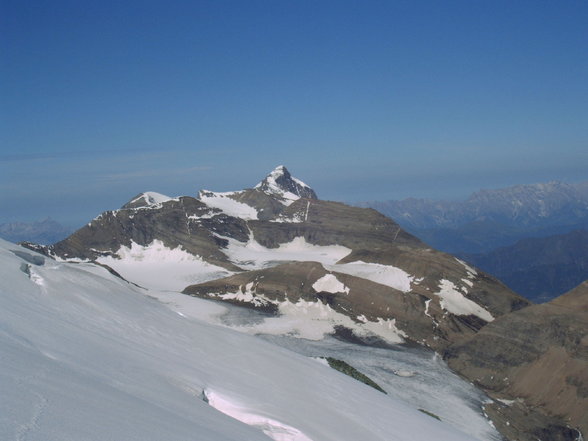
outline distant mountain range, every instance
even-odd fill
[[[551,182],[542,184],[524,185],[495,190],[483,190],[472,195],[464,201],[437,201],[411,198],[399,201],[366,202],[359,205],[374,208],[396,220],[401,226],[435,248],[454,254],[495,276],[517,292],[534,301],[547,301],[565,292],[588,278],[586,232],[588,228],[588,182],[573,184]]]
[[[576,230],[569,233],[547,237],[522,239],[515,244],[507,247],[502,247],[487,253],[478,254],[460,255],[467,261],[497,277],[515,291],[536,302],[542,302],[547,301],[575,287],[588,278],[588,230]]]
[[[474,193],[464,201],[436,201],[428,199],[413,199],[363,202],[357,205],[374,208],[394,219],[404,228],[431,245],[446,252],[455,253],[482,253],[504,246],[510,245],[523,238],[530,237],[543,237],[570,232],[576,229],[588,228],[588,182],[576,184],[567,184],[559,182],[550,182],[541,184],[523,185],[494,190],[484,190]]]
[[[21,222],[13,222],[0,224],[0,237],[11,242],[16,242],[27,241],[42,244],[51,244],[63,239],[73,232],[71,229],[64,226],[50,218],[29,223]]]

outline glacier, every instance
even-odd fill
[[[472,436],[422,413],[399,399],[381,393],[317,362],[312,358],[258,337],[237,332],[218,321],[225,310],[212,302],[191,298],[140,288],[114,276],[105,269],[94,264],[59,262],[0,239],[0,439],[31,440],[178,440],[221,441],[225,440],[328,441],[362,440],[413,441],[436,439],[461,441],[472,440]]]

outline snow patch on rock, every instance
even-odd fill
[[[192,255],[179,246],[174,249],[167,248],[162,241],[156,239],[150,245],[143,246],[131,241],[131,247],[121,246],[116,253],[116,257],[110,256],[99,257],[96,261],[112,268],[128,280],[150,289],[182,291],[186,286],[228,276],[233,273],[223,268],[206,262],[201,257]]]
[[[468,276],[470,279],[475,277],[478,274],[476,270],[472,267],[462,260],[458,258],[455,259],[459,262],[459,263],[463,265],[468,273]]]
[[[237,201],[231,197],[239,192],[228,192],[224,193],[201,190],[198,196],[199,200],[212,208],[216,208],[228,215],[246,220],[258,220],[258,211],[253,207],[241,202]]]
[[[337,279],[335,275],[331,274],[326,274],[326,275],[317,280],[311,287],[317,292],[342,293],[349,294],[349,288]]]
[[[282,243],[276,248],[268,248],[260,244],[250,235],[248,242],[241,242],[229,237],[217,236],[228,241],[227,247],[221,250],[225,253],[231,262],[244,269],[251,270],[267,268],[289,262],[313,261],[321,263],[327,270],[346,274],[365,279],[394,288],[403,292],[409,292],[414,278],[402,269],[393,266],[359,261],[340,264],[336,263],[353,251],[346,247],[338,245],[321,246],[308,243],[304,237],[296,237],[290,242]]]
[[[319,301],[308,301],[300,299],[295,303],[288,300],[281,302],[271,302],[278,305],[279,316],[267,318],[260,323],[241,328],[240,330],[252,334],[289,335],[309,340],[321,340],[327,335],[334,333],[336,327],[340,326],[350,329],[355,334],[361,337],[376,336],[389,343],[394,344],[402,343],[407,335],[401,330],[396,327],[395,319],[387,319],[377,318],[376,321],[362,320],[358,323],[348,316],[333,310],[330,306]]]
[[[214,293],[208,294],[212,297],[227,301],[227,300],[231,300],[239,302],[248,303],[257,307],[269,305],[275,303],[263,295],[256,293],[256,287],[254,282],[251,282],[243,286],[240,287],[239,291],[232,293],[223,293],[225,294]]]
[[[128,203],[131,204],[136,203],[143,200],[148,207],[159,206],[165,202],[172,200],[173,198],[167,196],[160,193],[149,191],[150,192],[145,192],[140,195]]]
[[[241,242],[229,237],[217,236],[228,241],[227,247],[220,250],[226,254],[230,261],[244,269],[252,270],[272,267],[287,262],[310,261],[315,261],[327,265],[332,265],[350,253],[351,249],[338,245],[321,246],[308,243],[303,236],[295,238],[290,242],[280,244],[278,248],[268,248],[260,244],[250,235],[248,242]]]
[[[442,279],[439,284],[440,291],[435,294],[441,298],[440,303],[441,307],[445,310],[456,315],[474,315],[487,322],[493,321],[494,319],[492,315],[484,308],[466,297],[459,291],[454,283],[446,279]]]
[[[409,292],[411,289],[411,283],[414,278],[403,270],[394,266],[375,263],[367,263],[359,260],[355,262],[326,266],[330,270],[358,277],[369,280],[373,282],[388,286],[403,292]]]

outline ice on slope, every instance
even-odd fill
[[[427,410],[437,415],[444,421],[471,435],[472,439],[478,439],[488,441],[503,441],[503,439],[489,423],[482,410],[483,404],[488,402],[488,397],[474,386],[450,371],[440,356],[427,349],[409,345],[396,346],[392,349],[372,347],[354,344],[331,337],[318,341],[312,341],[283,336],[262,336],[263,339],[316,359],[320,357],[331,357],[345,361],[372,379],[389,394],[411,404],[414,408]],[[430,440],[443,440],[436,436]]]
[[[337,327],[344,327],[350,330],[359,337],[377,337],[386,342],[392,344],[403,343],[407,335],[401,330],[396,327],[395,319],[387,319],[379,318],[375,321],[362,320],[356,321],[346,315],[334,310],[327,304],[317,301],[307,301],[300,299],[294,303],[288,300],[282,302],[269,300],[265,296],[255,295],[249,290],[244,292],[221,294],[215,297],[225,300],[237,300],[249,302],[254,305],[259,306],[272,304],[278,306],[279,316],[265,317],[254,323],[249,323],[245,326],[235,326],[239,331],[255,335],[259,334],[270,335],[287,335],[310,340],[320,340],[335,333]]]
[[[246,220],[254,220],[258,219],[258,212],[255,208],[231,198],[231,196],[236,194],[238,192],[227,192],[225,193],[202,190],[199,194],[198,199],[210,207],[218,209],[230,216],[240,218]]]
[[[488,322],[493,321],[494,317],[484,308],[466,297],[459,291],[454,283],[446,279],[442,279],[439,284],[439,292],[434,293],[441,299],[440,302],[441,307],[447,311],[456,315],[474,315]]]
[[[156,239],[151,244],[144,246],[131,242],[131,247],[121,246],[116,253],[116,257],[111,256],[99,257],[97,261],[112,268],[128,280],[150,289],[182,291],[186,286],[228,276],[232,273],[223,268],[204,261],[201,257],[192,255],[179,246],[175,249],[171,249],[165,246],[162,241]]]
[[[197,439],[201,441],[268,440],[262,432],[216,410],[203,399],[204,392],[220,397],[231,405],[246,408],[248,414],[272,422],[273,426],[290,428],[314,441],[381,440],[407,441],[436,439],[466,441],[472,438],[360,383],[311,360],[244,334],[183,317],[102,269],[90,264],[72,264],[50,261],[34,270],[44,281],[43,292],[21,268],[23,260],[9,251],[23,249],[0,240],[0,430],[0,438],[38,440],[56,439],[69,440],[182,440]],[[297,440],[282,437],[284,432],[271,431],[267,434],[275,440]]]

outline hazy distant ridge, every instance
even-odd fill
[[[72,230],[64,226],[50,218],[29,223],[23,222],[13,222],[0,224],[0,238],[17,243],[23,241],[27,241],[42,244],[51,244],[61,240],[71,234]]]
[[[461,256],[478,267],[494,275],[515,291],[536,302],[549,300],[570,290],[588,279],[588,230],[577,230],[566,234],[540,238],[526,238],[509,247],[502,247],[487,253]]]
[[[410,198],[398,201],[393,200],[364,202],[358,205],[372,207],[396,220],[399,224],[428,243],[447,252],[458,253],[462,252],[477,253],[512,244],[524,237],[541,237],[565,233],[588,226],[588,182],[569,184],[558,182],[551,182],[529,185],[522,185],[494,190],[482,190],[473,194],[464,201],[440,201]]]

